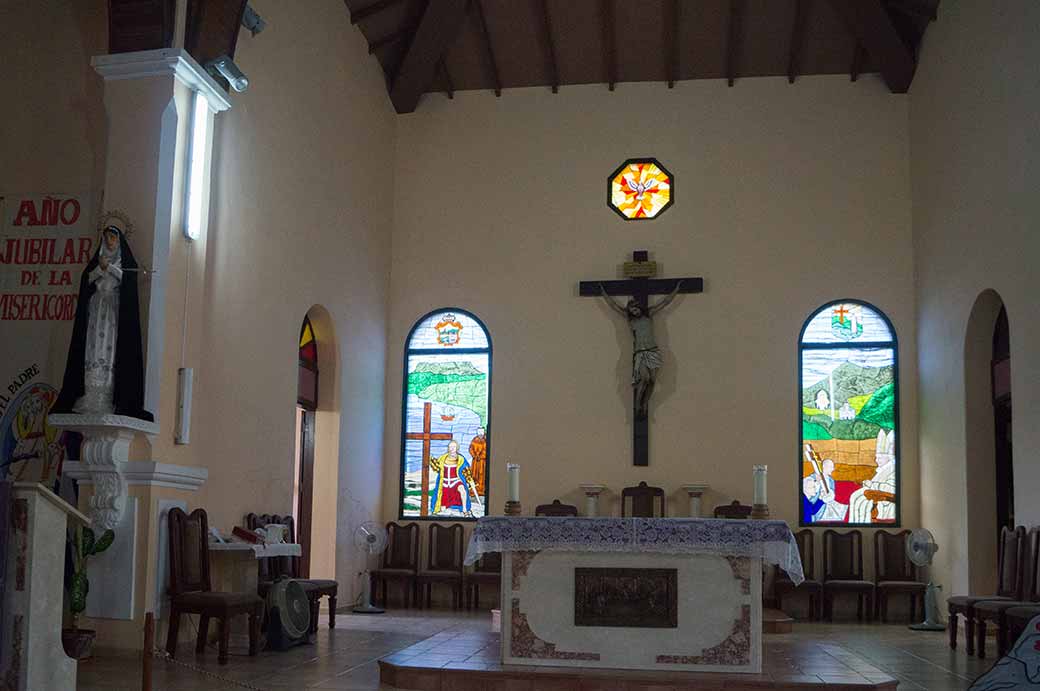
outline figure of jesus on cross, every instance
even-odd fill
[[[633,399],[633,465],[649,465],[649,403],[655,387],[658,371],[664,363],[653,330],[653,316],[672,302],[679,293],[700,293],[703,289],[703,279],[699,277],[664,279],[652,278],[657,272],[656,262],[649,261],[647,250],[633,251],[633,260],[624,264],[625,280],[583,281],[579,283],[579,295],[585,297],[603,297],[612,309],[626,317],[633,336],[632,373]],[[623,306],[611,296],[627,295],[632,297]],[[648,300],[651,295],[666,296],[652,304]]]

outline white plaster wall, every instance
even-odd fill
[[[582,506],[580,483],[601,482],[613,490],[601,503],[605,515],[615,512],[619,489],[642,480],[667,489],[670,515],[685,515],[689,500],[679,485],[700,480],[712,485],[704,500],[705,511],[734,498],[751,502],[753,464],[769,464],[769,497],[773,516],[796,523],[799,495],[797,335],[805,317],[831,298],[856,297],[874,303],[891,317],[900,339],[903,524],[918,525],[916,362],[906,97],[890,94],[874,76],[851,84],[846,76],[802,78],[793,86],[781,78],[747,79],[730,89],[721,81],[681,82],[672,91],[659,84],[622,84],[613,94],[601,85],[566,87],[556,95],[542,88],[507,90],[500,99],[485,92],[426,96],[415,114],[398,117],[388,373],[383,517],[396,518],[399,507],[401,357],[406,333],[419,316],[436,307],[458,304],[484,319],[494,341],[490,510],[500,514],[506,494],[506,460],[520,462],[524,509],[557,498]],[[655,325],[666,360],[652,405],[649,468],[632,467],[630,419],[630,335],[621,320],[599,301],[577,297],[578,280],[618,277],[620,263],[641,247],[650,250],[665,276],[704,275],[705,293],[680,297]],[[675,205],[656,221],[623,222],[605,204],[607,175],[627,157],[655,155],[676,175]]]
[[[969,589],[968,560],[996,558],[993,554],[970,554],[965,504],[973,500],[976,479],[967,475],[965,434],[967,425],[991,423],[965,419],[964,347],[969,316],[978,296],[986,289],[996,290],[1008,310],[1011,338],[1016,522],[1028,525],[1040,523],[1040,311],[1035,289],[1035,266],[1040,254],[1040,198],[1035,187],[1040,174],[1040,136],[1035,117],[1040,105],[1040,81],[1036,76],[1040,4],[1027,0],[993,3],[982,0],[943,0],[937,21],[929,27],[910,97],[910,130],[920,383],[922,524],[934,531],[941,548],[936,557],[936,580],[945,584],[949,594]]]

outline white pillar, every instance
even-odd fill
[[[689,513],[690,517],[697,518],[702,516],[702,496],[709,486],[703,483],[684,484],[682,487],[688,494],[689,498]]]
[[[599,495],[607,488],[603,485],[595,484],[584,484],[580,485],[586,496],[585,513],[586,517],[595,517],[599,515],[598,504]]]

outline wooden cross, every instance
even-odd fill
[[[431,433],[432,405],[429,401],[424,404],[423,419],[423,432],[406,433],[405,437],[409,440],[419,440],[423,442],[422,449],[421,498],[420,515],[424,517],[429,515],[429,481],[431,440],[448,441],[454,439],[451,433]]]
[[[657,270],[656,262],[648,261],[648,252],[644,250],[633,251],[632,261],[624,264],[625,280],[583,281],[579,283],[579,295],[583,297],[601,297],[604,291],[611,296],[631,296],[641,305],[644,315],[648,313],[650,295],[669,295],[675,291],[678,281],[682,282],[677,292],[687,294],[703,292],[703,278],[696,277],[660,279],[654,278]],[[633,464],[637,466],[647,466],[649,455],[649,428],[647,415],[640,413],[633,393]]]

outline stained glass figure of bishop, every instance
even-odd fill
[[[430,459],[430,467],[436,474],[433,491],[430,497],[430,513],[436,515],[455,511],[467,515],[472,514],[470,496],[475,485],[469,461],[458,450],[458,442],[452,439],[448,444],[447,452],[438,457]]]

